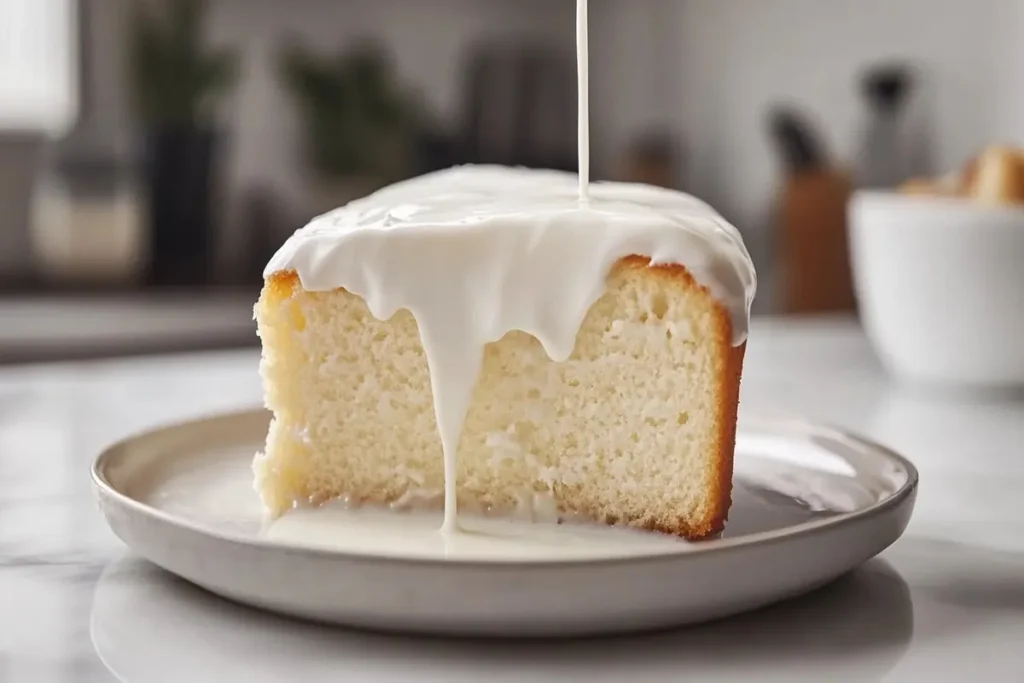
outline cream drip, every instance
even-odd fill
[[[739,232],[705,203],[681,192],[637,184],[588,182],[586,0],[578,0],[578,47],[580,70],[580,174],[490,166],[461,166],[397,183],[317,218],[288,239],[265,268],[265,275],[294,270],[305,290],[320,291],[342,288],[364,299],[374,317],[385,321],[401,309],[411,311],[417,322],[430,373],[435,414],[444,455],[445,507],[443,530],[451,532],[458,528],[456,499],[457,445],[482,362],[484,346],[517,329],[537,338],[553,361],[565,361],[571,354],[585,314],[604,292],[606,276],[617,260],[630,255],[649,256],[652,265],[681,264],[730,312],[734,345],[744,342],[757,278]]]
[[[588,20],[588,0],[577,0],[577,57],[578,79],[578,159],[579,181],[579,201],[587,201],[589,197],[589,77]]]

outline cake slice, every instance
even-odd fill
[[[536,337],[515,328],[486,344],[458,440],[456,489],[460,508],[529,516],[535,519],[566,518],[625,525],[699,540],[722,530],[729,510],[739,386],[745,345],[733,312],[681,263],[651,263],[651,254],[633,253],[616,258],[604,276],[603,291],[584,312],[569,357],[555,361]],[[256,309],[266,403],[274,415],[264,452],[255,459],[256,487],[268,511],[275,516],[294,506],[344,498],[353,503],[442,506],[445,475],[429,367],[416,316],[404,308],[378,319],[364,298],[341,287],[304,288],[298,270],[271,265]],[[494,306],[502,306],[507,297],[497,296]]]

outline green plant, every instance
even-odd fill
[[[413,121],[413,110],[393,79],[389,62],[379,50],[370,44],[361,44],[334,57],[318,56],[297,43],[291,41],[280,52],[279,71],[282,80],[297,104],[303,127],[305,156],[309,166],[323,177],[339,177],[355,174],[366,174],[386,177],[396,173]]]
[[[158,4],[166,8],[162,11],[155,10],[152,3],[132,1],[131,22],[129,26],[129,75],[137,115],[148,125],[177,126],[201,126],[213,119],[215,107],[222,96],[234,86],[238,73],[238,56],[231,50],[213,50],[204,46],[202,32],[206,9],[204,0],[166,0]]]

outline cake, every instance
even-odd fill
[[[456,508],[541,519],[571,519],[623,525],[699,540],[722,531],[729,510],[739,388],[755,274],[739,233],[703,202],[677,191],[623,183],[593,183],[588,200],[579,200],[575,174],[466,165],[395,184],[316,219],[289,238],[269,264],[255,312],[263,348],[261,368],[267,406],[273,414],[265,449],[254,461],[255,484],[267,512],[275,517],[295,506],[344,499],[349,505]]]
[[[928,178],[912,178],[900,185],[899,190],[908,195],[959,198],[967,199],[981,204],[993,206],[1019,206],[1024,204],[1024,149],[1004,146],[990,146],[977,156],[972,158],[958,171],[935,180]]]

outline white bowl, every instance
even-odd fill
[[[855,284],[864,327],[883,363],[896,375],[917,382],[981,388],[1007,388],[1024,386],[1024,208],[984,206],[965,199],[907,196],[889,192],[859,192],[852,199],[849,212],[851,252]]]

